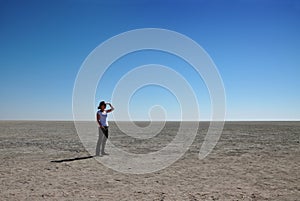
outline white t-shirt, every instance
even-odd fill
[[[107,117],[107,113],[108,112],[104,111],[102,113],[100,109],[97,113],[98,113],[100,117],[99,122],[100,122],[102,126],[108,126]]]

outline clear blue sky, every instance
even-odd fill
[[[227,1],[201,0],[169,0],[164,1],[132,0],[125,1],[117,0],[107,1],[86,0],[43,0],[29,1],[0,0],[0,78],[1,82],[0,89],[1,102],[0,107],[0,119],[50,119],[55,120],[72,119],[72,92],[77,73],[82,63],[89,53],[102,42],[117,34],[134,29],[151,27],[169,29],[186,35],[196,41],[207,51],[214,61],[222,77],[225,86],[227,101],[227,120],[300,120],[300,1],[282,0],[231,0]],[[157,103],[149,101],[145,104],[145,100],[152,100],[163,99],[170,107],[170,119],[176,118],[176,114],[171,114],[176,104],[171,94],[163,89],[149,86],[134,95],[131,105],[140,109],[134,111],[133,116],[141,119],[146,118],[148,114],[144,106],[150,106]],[[114,82],[131,68],[118,69],[117,65],[128,63],[125,58],[112,67],[103,80],[111,80],[107,90],[97,91],[96,99],[110,99],[109,89],[113,89]],[[142,52],[141,55],[131,55],[142,59],[131,60],[140,65],[149,63],[153,58],[167,66],[169,60],[172,64],[182,62],[177,58],[163,59],[165,55],[159,55],[156,51],[148,54]],[[210,105],[207,91],[201,89],[197,93],[204,116],[209,116],[209,109]],[[201,79],[186,71],[181,72],[193,85],[201,84]],[[151,91],[158,95],[149,97]]]

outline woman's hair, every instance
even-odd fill
[[[106,104],[105,101],[101,101],[99,104],[98,109],[101,109],[101,107],[103,104],[106,108]]]

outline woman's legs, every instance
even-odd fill
[[[105,151],[103,150],[105,150],[105,146],[108,138],[108,127],[105,127],[102,129],[103,133],[102,142],[101,151],[101,155],[106,155]]]
[[[96,156],[99,156],[100,154],[100,149],[103,139],[103,137],[104,135],[102,130],[99,126],[98,131],[99,135],[97,144],[96,149]]]

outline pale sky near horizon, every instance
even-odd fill
[[[227,1],[195,0],[180,1],[136,0],[123,1],[83,0],[30,0],[26,1],[0,0],[0,78],[1,82],[0,89],[1,98],[0,111],[0,120],[72,120],[72,94],[76,76],[83,62],[93,49],[106,40],[120,33],[139,28],[159,28],[172,30],[187,36],[202,46],[214,61],[222,78],[226,93],[226,120],[300,120],[300,36],[300,1],[292,0],[231,0]],[[111,100],[111,91],[122,76],[137,66],[156,62],[174,69],[188,80],[197,96],[200,109],[200,116],[205,120],[210,118],[210,108],[209,95],[202,80],[186,67],[182,70],[178,67],[187,65],[179,59],[159,52],[145,51],[128,55],[112,65],[98,85],[95,100]],[[170,92],[156,86],[149,86],[141,89],[134,94],[130,103],[131,115],[135,120],[148,120],[148,109],[155,105],[160,104],[165,107],[168,120],[178,120],[178,103]]]

